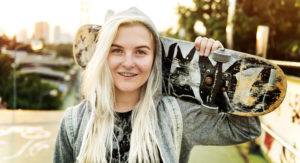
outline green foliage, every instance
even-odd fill
[[[31,49],[31,45],[30,44],[22,43],[16,41],[16,37],[15,36],[11,39],[9,39],[6,35],[2,35],[1,37],[0,35],[0,52],[1,54],[1,49],[2,47],[6,47],[9,50],[20,50],[25,51],[30,53],[34,51]]]
[[[1,37],[0,35],[0,49],[5,46],[9,46],[10,41],[8,37],[6,35],[2,35]],[[1,54],[1,50],[0,52]]]
[[[50,84],[42,82],[39,76],[35,74],[27,75],[29,74],[17,74],[16,82],[17,90],[17,108],[25,109],[42,110],[53,110],[57,109],[61,106],[62,102],[61,96],[62,96],[60,92],[54,97],[49,94],[50,91],[56,89],[57,91],[57,87]],[[12,60],[9,56],[1,54],[0,57],[0,94],[3,102],[7,102],[7,108],[13,108],[13,74],[11,63],[12,65]]]
[[[73,58],[73,45],[69,43],[65,44],[49,44],[45,45],[44,51],[45,50],[47,52],[52,52],[56,53],[57,58],[58,57]]]
[[[12,94],[12,86],[11,88],[12,82],[12,69],[11,64],[13,63],[13,59],[9,57],[10,56],[4,54],[0,54],[0,96],[3,96],[5,94]],[[2,99],[2,101],[6,101],[4,100]]]
[[[270,29],[267,55],[269,59],[288,60],[293,60],[300,61],[300,6],[299,0],[278,0],[274,1],[248,0],[237,0],[236,11],[233,21],[234,25],[234,49],[248,53],[255,54],[256,44],[256,33],[258,25],[267,25]],[[171,28],[167,31],[165,35],[170,37],[174,37],[191,41],[193,41],[198,34],[194,31],[194,24],[198,21],[202,21],[207,31],[205,36],[219,40],[225,45],[226,37],[225,29],[226,29],[228,6],[228,0],[194,0],[195,7],[191,8],[183,6],[178,6],[177,11],[179,18],[178,22],[179,27],[175,33],[172,33],[173,29]],[[179,31],[184,29],[185,33],[184,37],[179,37]]]
[[[52,84],[42,82],[42,81],[39,76],[35,74],[26,75],[22,74],[24,75],[19,75],[17,79],[17,87],[18,91],[17,96],[17,104],[18,108],[26,109],[30,109],[49,110],[58,109],[62,103],[61,98],[61,93],[58,93],[58,95],[54,97],[50,95],[50,91],[55,89],[57,90],[56,86],[50,85]]]
[[[74,63],[72,65],[66,66],[58,66],[52,67],[52,70],[59,71],[63,72],[68,73],[68,72]]]
[[[206,28],[206,37],[217,39],[224,43],[225,41],[225,30],[227,18],[227,10],[226,1],[218,0],[194,0],[195,6],[194,8],[190,8],[183,6],[178,6],[177,11],[178,16],[179,14],[179,18],[178,25],[179,23],[179,28],[175,34],[170,33],[172,29],[167,30],[166,35],[169,36],[187,40],[192,41],[198,36],[199,36],[194,29],[194,26],[197,21],[201,21]],[[183,37],[179,37],[179,31],[183,29],[185,34]]]
[[[72,58],[73,56],[73,48],[72,44],[58,44],[56,47],[56,56],[68,58]]]
[[[288,0],[266,1],[262,2],[258,0],[239,0],[238,3],[234,22],[235,26],[235,34],[234,38],[235,42],[235,49],[248,52],[250,53],[254,53],[255,49],[256,30],[258,25],[265,25],[269,26],[270,30],[269,35],[268,50],[267,54],[268,58],[272,59],[287,60],[295,60],[300,61],[300,50],[296,47],[300,46],[300,23],[300,8],[298,0]]]

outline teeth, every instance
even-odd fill
[[[127,73],[121,72],[123,73],[119,73],[122,75],[128,77],[136,76],[136,74]]]

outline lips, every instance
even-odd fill
[[[124,72],[119,72],[118,74],[125,77],[133,77],[138,75],[134,73]]]

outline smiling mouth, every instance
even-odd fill
[[[137,74],[131,73],[119,72],[118,74],[122,75],[120,76],[128,77],[132,77],[137,76]]]

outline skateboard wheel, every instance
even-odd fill
[[[209,76],[205,78],[205,84],[209,86],[211,86],[213,83],[213,78]]]
[[[215,51],[212,53],[212,59],[215,61],[224,63],[225,62],[229,62],[231,57],[231,56],[227,51],[226,53],[225,49],[219,49]]]

